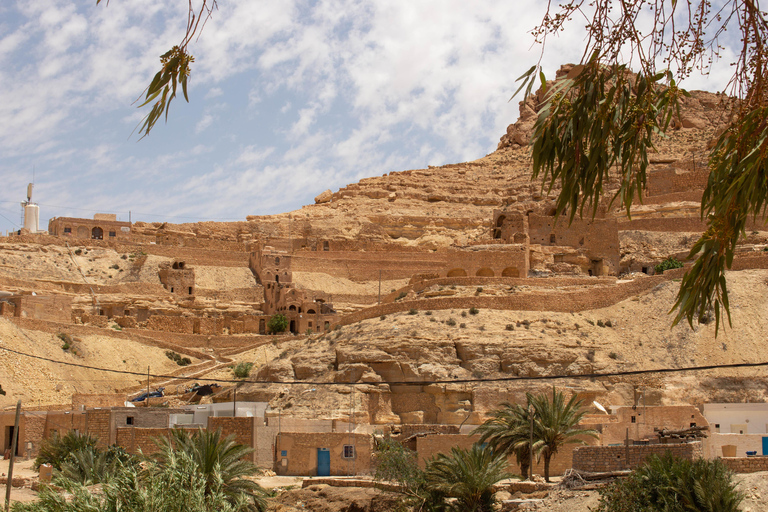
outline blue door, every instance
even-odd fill
[[[766,456],[767,454],[768,456],[768,437],[762,437],[762,455]]]
[[[330,476],[330,451],[326,448],[317,448],[317,476]]]

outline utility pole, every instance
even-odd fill
[[[146,403],[146,407],[149,407],[149,403],[150,383],[150,367],[148,364],[147,383],[147,390]]]
[[[10,508],[10,499],[12,484],[13,470],[19,435],[20,412],[21,406],[21,400],[18,400],[16,408],[15,420],[11,448],[8,473],[6,485],[5,512],[9,512]]]

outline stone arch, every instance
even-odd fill
[[[481,277],[494,277],[495,275],[493,270],[487,267],[483,267],[476,272],[476,276]]]
[[[308,309],[306,313],[308,314],[312,314],[312,315],[316,314],[316,311],[313,309]]]
[[[467,273],[464,269],[460,268],[456,268],[449,270],[447,274],[447,277],[466,277]]]
[[[91,238],[97,240],[102,240],[103,238],[103,229],[100,227],[96,226],[92,228],[91,233]]]
[[[296,311],[296,309],[297,309],[295,305],[290,305],[288,308],[289,311]]]
[[[89,238],[89,231],[87,227],[83,226],[79,226],[77,229],[77,237],[85,239],[85,238]]]
[[[508,267],[502,270],[502,277],[519,277],[519,270],[515,267]]]

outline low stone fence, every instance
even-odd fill
[[[616,446],[582,446],[574,449],[572,467],[576,470],[588,472],[604,472],[634,469],[642,465],[649,456],[654,455],[660,456],[668,452],[677,457],[689,460],[694,460],[703,456],[703,444],[699,441],[689,443],[677,444],[663,444]]]
[[[723,463],[725,465],[735,473],[752,473],[762,471],[768,471],[768,456],[756,456],[752,457],[724,457],[720,459]]]

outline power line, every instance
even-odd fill
[[[156,374],[149,374],[153,378],[173,380],[183,379],[210,382],[219,382],[237,384],[270,384],[289,385],[336,386],[369,386],[373,384],[383,384],[405,386],[425,386],[439,384],[469,384],[528,381],[545,381],[569,379],[586,379],[657,374],[681,373],[723,369],[750,368],[768,367],[768,361],[757,363],[740,363],[673,368],[664,368],[610,372],[597,372],[585,374],[530,376],[514,376],[510,377],[461,379],[422,381],[382,381],[374,383],[368,382],[356,382],[352,383],[309,381],[268,381],[233,379],[214,379],[202,377],[186,377],[182,375]],[[57,364],[113,373],[146,377],[148,373],[113,369],[57,360],[25,353],[0,346],[2,350],[24,356]]]

